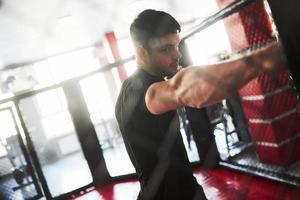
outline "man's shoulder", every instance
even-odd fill
[[[128,115],[128,114],[136,111],[142,106],[137,106],[140,105],[144,105],[142,104],[141,104],[143,97],[147,90],[147,88],[144,83],[143,79],[139,74],[135,73],[134,74],[127,78],[122,84],[121,90],[118,96],[118,98],[115,107],[115,114],[117,118],[123,117]]]
[[[139,90],[144,88],[148,86],[149,81],[147,80],[147,76],[146,76],[141,72],[143,71],[138,70],[130,76],[123,82],[122,87],[122,91],[130,89],[133,90]]]
[[[136,92],[134,91],[139,91],[143,86],[143,79],[136,70],[136,72],[127,78],[122,84],[122,86],[119,95],[118,99],[120,100],[121,98],[123,101],[127,100],[134,95],[136,95]]]

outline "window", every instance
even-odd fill
[[[85,99],[87,103],[88,109],[91,114],[91,118],[94,124],[95,123],[100,122],[101,118],[106,120],[109,119],[114,118],[114,105],[113,103],[115,98],[117,94],[113,92],[116,92],[114,91],[110,91],[104,77],[105,76],[102,72],[101,74],[97,74],[85,79],[80,82]],[[101,95],[96,95],[94,94],[98,91]],[[101,113],[101,117],[99,117],[100,112]]]
[[[219,54],[227,52],[231,52],[231,48],[230,46],[228,37],[224,26],[223,21],[220,21],[215,24],[198,33],[190,38],[188,38],[186,42],[193,64],[198,65],[203,65],[213,63],[217,61],[218,57]]]
[[[119,40],[118,39],[118,43],[120,51],[120,52],[122,59],[124,59],[129,57],[135,54],[134,52],[134,48],[130,38],[128,36],[127,38]],[[130,76],[136,69],[136,64],[135,60],[124,64],[124,67],[128,76]]]
[[[47,138],[52,138],[61,136],[73,131],[74,129],[72,121],[69,113],[67,109],[67,104],[64,93],[63,94],[62,88],[48,91],[36,95],[37,98],[40,114],[43,127]]]
[[[5,150],[5,145],[7,145],[6,140],[8,138],[12,136],[17,134],[12,116],[9,110],[5,110],[0,112],[0,134],[0,157],[3,156],[7,155],[6,148]]]
[[[91,48],[87,48],[69,53],[56,56],[37,62],[33,64],[33,72],[35,75],[35,79],[38,83],[40,87],[43,86],[52,85],[74,77],[82,75],[100,68],[100,63],[95,55],[95,51],[94,47],[89,47]]]
[[[61,55],[49,58],[48,61],[50,69],[54,77],[56,83],[58,83],[64,80],[79,76],[89,72],[97,69],[100,67],[99,62],[96,57],[95,57],[93,52],[95,48],[89,48],[85,49],[66,54]]]

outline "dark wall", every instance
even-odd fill
[[[298,0],[268,0],[272,13],[273,17],[279,33],[279,36],[282,42],[284,49],[288,62],[291,74],[294,80],[298,93],[299,95],[300,89],[300,48],[300,1]]]

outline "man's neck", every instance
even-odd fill
[[[161,73],[159,73],[154,70],[153,71],[153,67],[142,65],[144,66],[140,66],[138,67],[142,69],[151,75],[154,76],[159,77],[163,77],[159,74]]]

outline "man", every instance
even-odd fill
[[[176,110],[182,106],[187,106],[199,108],[219,101],[227,97],[262,71],[274,67],[274,63],[281,62],[278,55],[274,61],[273,56],[278,54],[278,48],[274,45],[244,58],[237,60],[215,65],[198,67],[194,66],[178,70],[178,63],[181,56],[178,48],[180,40],[179,35],[181,28],[177,21],[170,15],[164,12],[153,10],[145,10],[137,16],[131,25],[130,32],[136,51],[137,71],[124,82],[117,102],[115,112],[127,151],[138,175],[141,187],[138,199],[148,200],[153,199],[158,200],[162,199],[167,200],[201,200],[206,198],[201,186],[197,182],[193,174],[180,133],[178,116]]]

